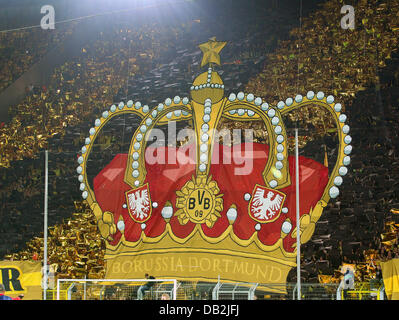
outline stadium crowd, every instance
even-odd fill
[[[396,257],[398,250],[386,250],[380,238],[388,218],[397,219],[389,213],[392,207],[399,207],[397,187],[399,175],[397,168],[399,142],[394,137],[397,130],[399,74],[397,68],[399,57],[394,52],[397,48],[397,37],[392,23],[396,22],[399,5],[397,1],[382,5],[371,0],[361,2],[360,7],[374,23],[374,32],[369,32],[368,21],[359,21],[363,27],[356,36],[350,37],[330,20],[331,12],[340,13],[333,1],[329,1],[313,16],[305,20],[301,30],[287,32],[298,25],[296,19],[281,26],[282,18],[271,9],[263,13],[273,18],[252,20],[250,7],[246,19],[252,22],[250,29],[242,29],[243,15],[226,11],[231,23],[227,26],[210,24],[212,17],[203,17],[166,24],[162,21],[132,25],[130,19],[119,19],[99,32],[82,49],[81,55],[66,62],[54,71],[50,85],[31,90],[20,104],[10,107],[12,120],[0,128],[0,233],[3,237],[0,247],[0,256],[32,259],[33,254],[40,255],[42,220],[43,174],[43,149],[49,150],[49,166],[50,174],[49,201],[50,225],[70,226],[55,228],[52,232],[50,263],[61,263],[65,257],[58,256],[56,248],[60,246],[76,247],[77,241],[84,242],[74,231],[80,225],[74,221],[86,213],[84,225],[93,225],[93,220],[83,207],[74,202],[80,197],[76,176],[76,158],[93,120],[112,104],[128,100],[147,99],[149,104],[176,95],[187,95],[194,75],[198,73],[201,53],[196,46],[216,34],[217,39],[229,41],[222,54],[222,72],[227,92],[244,90],[261,96],[272,103],[312,88],[334,94],[345,106],[352,130],[351,134],[359,151],[352,156],[351,170],[345,178],[338,201],[329,204],[317,225],[315,235],[303,247],[304,266],[302,276],[304,281],[319,282],[319,275],[333,275],[343,262],[358,266],[360,279],[367,280],[376,269],[367,261]],[[299,120],[309,133],[302,146],[304,155],[324,157],[324,145],[328,146],[328,163],[334,163],[334,134],[327,131],[331,124],[319,112],[310,110],[293,116],[290,120]],[[94,156],[102,167],[117,153],[127,149],[132,131],[121,132],[120,128],[136,127],[138,119],[130,118],[115,123],[100,140],[101,149],[111,150],[106,157]],[[70,249],[69,262],[60,272],[67,274],[74,267],[74,276],[89,270],[80,265],[82,255],[95,266],[92,276],[100,274],[102,264],[93,262],[94,256],[84,255],[90,249],[88,242],[80,250]],[[10,59],[0,60],[0,68],[6,70],[1,84],[4,88],[31,64],[21,64],[16,51],[8,50]],[[96,241],[96,252],[101,253],[103,246],[93,227],[89,238]],[[45,53],[39,44],[36,52],[29,61],[35,61]],[[45,41],[61,41],[54,35]],[[332,47],[322,47],[322,43],[334,43]],[[127,145],[114,144],[122,139]],[[363,40],[364,46],[358,46],[359,39]],[[310,116],[314,119],[312,123],[305,118]],[[64,241],[58,241],[56,237],[65,237]],[[296,280],[293,273],[288,281]]]
[[[215,35],[215,30],[209,27],[206,19],[187,19],[182,22],[174,22],[164,25],[165,21],[140,24],[139,20],[131,21],[128,16],[125,20],[114,22],[93,36],[91,41],[81,48],[81,56],[70,59],[54,71],[51,83],[43,87],[35,86],[20,104],[9,108],[13,119],[0,129],[0,174],[2,187],[1,200],[0,231],[7,235],[1,245],[1,253],[7,257],[21,249],[28,249],[17,254],[18,258],[32,259],[40,250],[40,240],[37,236],[42,228],[42,207],[44,168],[44,149],[49,149],[49,225],[65,222],[71,216],[71,212],[83,213],[77,209],[74,200],[81,198],[76,183],[75,165],[77,155],[89,128],[89,124],[106,108],[112,103],[137,97],[153,101],[175,95],[177,85],[188,92],[194,74],[199,70],[200,52],[196,45]],[[274,32],[270,32],[267,42],[262,44],[254,40],[262,39],[268,30],[278,29],[275,23],[280,19],[276,15],[274,20],[264,21],[258,17],[252,30],[228,31],[228,26],[217,31],[232,40],[232,47],[224,58],[226,73],[231,74],[230,84],[232,88],[238,85],[242,87],[254,70],[260,70],[265,49],[278,42]],[[117,136],[125,122],[115,122],[99,139],[99,151],[107,149],[107,155],[94,153],[93,158],[101,161],[103,167],[119,150],[116,141],[124,140]],[[125,151],[129,144],[132,131],[126,130]],[[69,232],[67,243],[74,248],[74,234]],[[125,117],[129,126],[138,124],[138,119]],[[59,258],[54,255],[49,258],[52,263],[59,263]],[[256,23],[263,23],[264,29],[258,27]],[[54,246],[61,245],[59,241],[53,241]],[[252,39],[249,44],[242,39]],[[73,259],[81,261],[75,254]],[[156,81],[161,73],[161,81]],[[97,166],[93,166],[95,176]],[[33,238],[27,246],[25,242]],[[30,212],[25,212],[28,205]]]
[[[4,32],[0,32],[0,92],[4,90],[44,56],[50,50],[63,43],[64,39],[73,32],[73,28],[74,24],[70,24],[69,28],[58,28],[53,31],[55,32],[49,32],[40,28]]]

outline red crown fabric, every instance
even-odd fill
[[[223,164],[223,156],[233,152],[233,148],[218,144],[214,146],[220,152],[214,152],[210,172],[212,179],[216,181],[223,196],[223,210],[220,217],[211,229],[204,224],[200,225],[208,237],[217,237],[223,233],[229,225],[226,213],[232,205],[236,205],[238,214],[233,226],[234,233],[241,239],[249,239],[255,231],[255,226],[258,222],[252,219],[248,213],[248,201],[243,198],[246,193],[252,194],[256,184],[264,185],[262,174],[268,159],[269,147],[263,144],[252,143],[252,155],[244,154],[244,150],[249,150],[250,144],[244,142],[241,146],[241,156],[245,156],[247,161],[253,159],[253,169],[249,175],[236,175],[234,170],[244,165],[236,165],[232,159],[231,164]],[[172,154],[172,157],[166,157],[166,164],[152,164],[146,163],[147,174],[145,183],[148,183],[152,203],[156,202],[158,207],[153,207],[151,216],[146,222],[145,234],[149,237],[156,237],[164,232],[166,224],[161,212],[167,201],[171,202],[176,213],[176,191],[181,189],[186,182],[195,174],[195,167],[194,160],[189,155],[194,154],[195,145],[188,145],[185,149],[169,147],[147,148],[145,154]],[[130,216],[127,208],[122,207],[126,202],[125,192],[134,189],[124,182],[127,154],[118,154],[94,179],[94,192],[98,203],[103,211],[109,211],[114,214],[115,224],[119,221],[121,215],[125,224],[124,234],[127,241],[134,242],[139,241],[142,231],[141,224],[134,221]],[[321,197],[328,181],[328,168],[312,159],[300,156],[299,161],[300,195],[300,215],[307,214],[316,204]],[[289,156],[288,160],[291,179],[291,186],[278,190],[286,195],[283,207],[289,208],[287,213],[281,213],[278,219],[272,222],[262,224],[258,234],[259,240],[266,245],[273,245],[281,236],[282,224],[288,217],[293,225],[290,235],[296,224],[295,157]],[[170,222],[174,235],[180,238],[186,238],[193,230],[196,224],[190,221],[185,225],[180,224],[176,216],[172,216]],[[283,247],[288,252],[294,252],[293,246],[297,239],[287,235],[283,241]],[[118,229],[110,244],[115,246],[122,236]]]

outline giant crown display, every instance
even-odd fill
[[[215,68],[220,62],[219,53],[226,44],[213,38],[199,46],[203,53],[202,67],[208,64],[208,69],[196,77],[191,87],[191,98],[175,96],[152,108],[139,102],[130,101],[113,105],[96,120],[78,158],[78,174],[83,198],[88,202],[97,220],[99,232],[106,241],[106,278],[142,278],[145,272],[160,278],[176,278],[181,280],[224,281],[243,281],[263,283],[284,283],[290,269],[296,266],[296,233],[300,232],[301,243],[307,243],[314,232],[316,223],[331,198],[336,198],[350,162],[351,140],[345,114],[341,113],[342,106],[331,96],[311,91],[304,96],[298,95],[272,106],[259,97],[241,92],[226,97],[222,80]],[[295,178],[295,159],[288,154],[288,140],[282,116],[292,111],[311,105],[326,109],[337,125],[339,143],[336,165],[329,176],[327,167],[303,156],[299,158],[300,196],[300,230],[296,230]],[[132,138],[128,154],[119,154],[95,177],[93,189],[89,186],[86,167],[93,144],[101,129],[113,118],[128,113],[138,115],[142,120]],[[222,156],[233,155],[238,149],[218,143],[215,130],[222,117],[236,121],[264,121],[270,144],[244,143],[240,146],[253,151],[242,156],[253,161],[253,169],[245,174],[237,174],[240,164],[218,161]],[[194,155],[192,161],[183,162],[176,147],[147,147],[148,137],[153,127],[189,119],[193,121],[196,142],[188,146]],[[147,151],[155,152],[168,151],[176,162],[146,164]]]

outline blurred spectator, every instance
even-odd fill
[[[4,285],[0,283],[0,300],[14,300],[10,297],[5,295],[5,289]]]
[[[345,273],[342,282],[343,280],[343,285],[344,299],[346,300],[348,297],[348,291],[356,289],[355,288],[355,281],[354,274],[352,270],[348,268]]]
[[[169,294],[165,293],[163,295],[162,293],[161,300],[170,300],[170,298]]]
[[[155,284],[155,282],[154,281],[150,281],[146,283],[145,284],[140,286],[137,292],[137,296],[138,300],[143,300],[145,292],[146,291],[151,289]],[[146,273],[145,276],[146,279],[155,279],[155,277],[151,276],[150,275]]]

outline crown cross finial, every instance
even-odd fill
[[[218,65],[220,65],[220,57],[219,52],[223,49],[227,42],[224,42],[216,41],[216,37],[211,37],[208,42],[203,43],[199,45],[199,47],[203,53],[203,58],[201,63],[201,67],[205,66],[207,64],[214,63]]]

